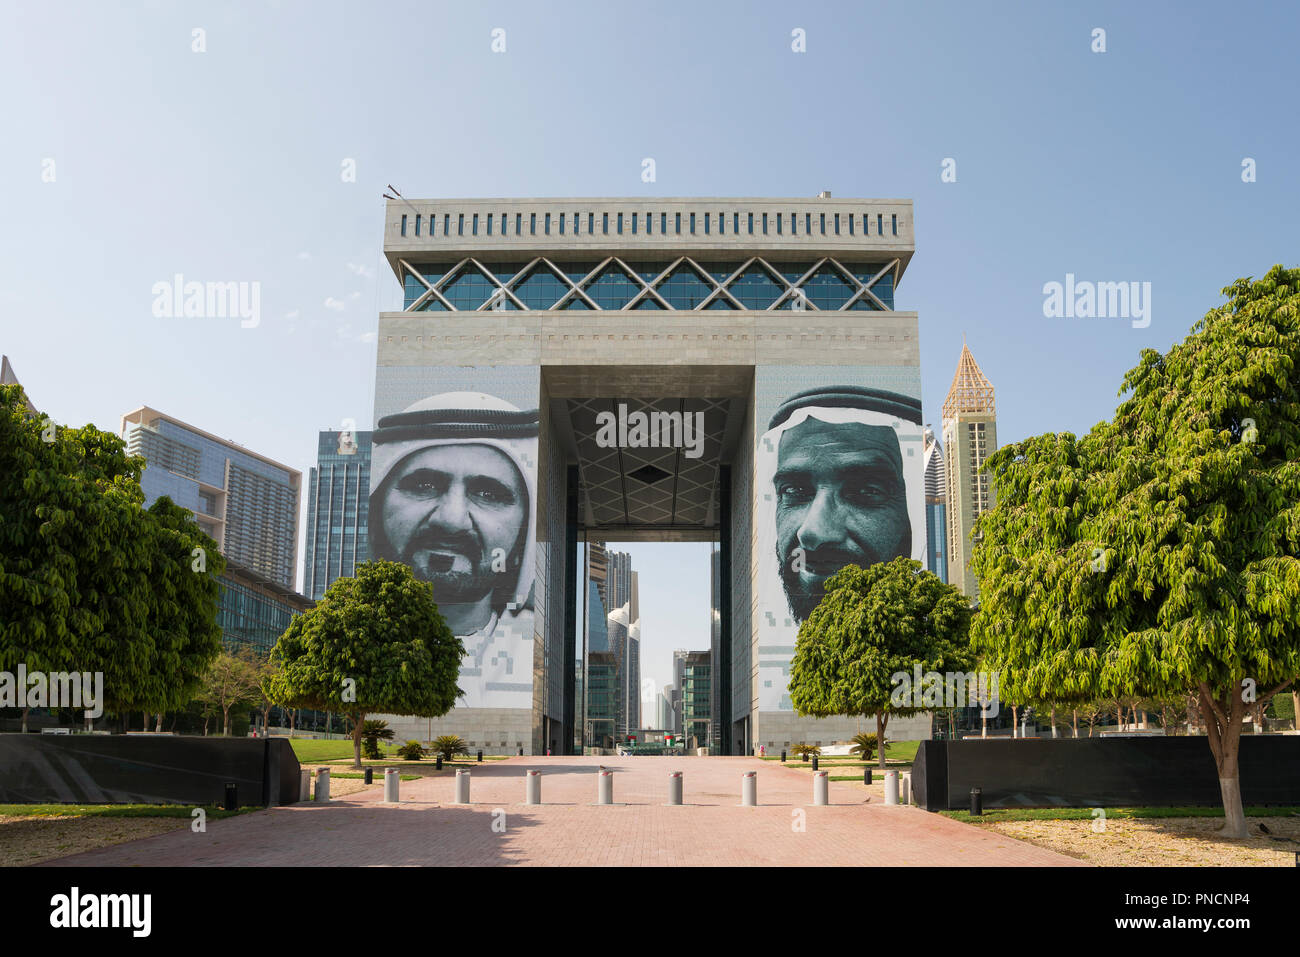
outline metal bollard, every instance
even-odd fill
[[[679,771],[669,772],[669,786],[668,805],[679,806],[683,804],[683,773]]]
[[[311,801],[311,774],[310,769],[302,768],[300,771],[300,801]]]
[[[813,776],[813,804],[820,806],[828,805],[828,780],[829,772],[825,771],[816,771]]]
[[[887,770],[885,773],[885,805],[897,805],[899,802],[899,793],[898,770]]]
[[[526,771],[526,791],[525,804],[532,805],[537,805],[541,804],[541,795],[540,772],[532,769]]]
[[[225,783],[224,806],[224,810],[229,811],[233,811],[238,809],[237,785],[233,783]]]
[[[752,771],[748,771],[744,773],[742,780],[742,806],[751,807],[757,806],[757,795],[756,772]]]
[[[819,766],[819,757],[815,754],[812,758],[812,770],[817,773]]]
[[[982,816],[982,792],[980,787],[973,787],[970,792],[970,814],[973,816]]]
[[[477,753],[477,759],[478,763],[483,763],[483,752],[480,748]]]
[[[470,771],[463,769],[458,769],[456,773],[455,796],[454,804],[470,804]]]
[[[386,769],[384,780],[384,801],[390,803],[398,803],[400,799],[399,793],[400,775],[397,769]]]
[[[873,781],[872,769],[869,765],[864,768],[864,777],[863,781],[864,785],[871,785]]]
[[[613,775],[611,771],[602,769],[598,771],[598,787],[597,804],[604,805],[609,805],[613,803]]]
[[[326,767],[317,768],[315,795],[316,802],[328,802],[330,799],[329,793],[330,789],[330,769]]]
[[[911,772],[905,772],[901,774],[900,787],[900,803],[908,806],[911,802]]]
[[[521,747],[519,748],[518,749],[518,756],[522,756],[524,755],[524,751],[522,747]]]
[[[435,769],[439,771],[443,769],[443,758],[441,753],[439,753],[436,758]]]
[[[787,752],[783,749],[781,752],[781,763],[785,763],[787,756]]]
[[[368,785],[373,784],[373,767],[366,767],[364,770],[364,783]]]

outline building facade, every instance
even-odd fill
[[[849,739],[859,720],[796,716],[786,686],[795,637],[830,574],[844,563],[926,557],[917,315],[895,309],[895,292],[913,253],[912,205],[906,200],[836,199],[825,193],[815,198],[393,200],[386,209],[385,255],[404,292],[403,309],[379,315],[370,513],[371,556],[404,558],[428,582],[467,649],[460,680],[466,695],[449,716],[432,723],[492,750],[523,738],[534,752],[584,739],[572,661],[581,656],[582,579],[580,541],[715,541],[719,543],[716,647],[711,649],[710,715],[722,753]],[[611,552],[605,582],[611,653],[619,658],[620,733],[639,724],[638,654],[615,631],[637,640],[637,610]],[[434,497],[458,503],[444,518],[431,504],[423,524],[401,513],[402,485],[419,469],[436,469],[450,483]],[[908,721],[896,718],[895,736],[907,736]],[[420,550],[423,535],[443,546]]]
[[[122,416],[121,432],[128,454],[142,456],[147,463],[141,481],[146,507],[163,495],[192,512],[203,531],[216,541],[220,553],[229,561],[291,592],[296,584],[298,514],[301,473],[228,440],[224,440],[156,410],[142,406]]]
[[[314,604],[308,598],[228,559],[226,569],[217,579],[220,588],[218,601],[217,618],[227,650],[234,651],[245,646],[264,658],[269,653],[294,616],[307,610]]]
[[[368,559],[370,463],[372,433],[368,431],[343,430],[319,432],[317,465],[309,470],[307,498],[307,519],[304,564],[303,593],[318,601],[332,582],[339,577],[352,577],[357,566]]]
[[[989,474],[981,470],[990,455],[997,449],[996,418],[994,389],[964,342],[956,372],[943,407],[943,445],[945,452],[946,511],[949,581],[974,601],[978,595],[978,584],[969,564],[975,520],[993,506],[995,493]]]
[[[948,553],[947,546],[948,532],[946,512],[946,484],[943,453],[931,428],[928,424],[924,431],[924,455],[923,462],[925,497],[927,548],[925,568],[943,581],[948,583]]]

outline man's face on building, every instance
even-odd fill
[[[864,566],[911,554],[911,533],[898,439],[892,427],[859,423],[829,423],[811,417],[781,435],[774,485],[776,500],[776,541],[782,581],[792,613],[800,622],[805,620],[823,597],[825,580],[847,564]]]
[[[527,510],[526,489],[518,469],[505,453],[484,444],[440,445],[410,455],[394,469],[381,504],[383,533],[401,560],[412,567],[417,577],[433,583],[436,601],[454,604],[478,601],[518,573]]]

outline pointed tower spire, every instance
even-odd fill
[[[963,344],[953,382],[943,405],[942,414],[944,419],[954,418],[958,413],[965,412],[995,413],[995,399],[993,386],[979,367],[965,342],[963,334]]]

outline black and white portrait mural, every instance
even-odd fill
[[[456,706],[476,708],[529,708],[532,704],[533,587],[536,570],[536,506],[538,411],[520,408],[498,396],[480,392],[441,392],[379,419],[373,438],[369,516],[370,555],[408,564],[418,578],[431,583],[439,609],[467,649],[458,681],[465,694]]]

